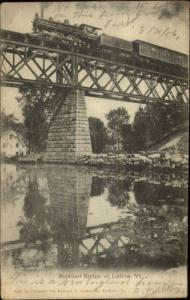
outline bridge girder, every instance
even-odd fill
[[[87,96],[146,104],[157,101],[165,104],[172,103],[187,104],[189,100],[187,79],[178,76],[174,76],[125,64],[118,63],[109,59],[103,59],[89,56],[45,46],[42,40],[40,44],[31,43],[25,39],[25,35],[19,34],[20,40],[23,36],[23,40],[18,41],[16,37],[9,32],[8,36],[1,35],[1,49],[0,53],[1,61],[1,73],[0,77],[2,85],[17,87],[24,85],[29,85],[35,88],[42,87],[56,89],[79,89],[84,90]]]

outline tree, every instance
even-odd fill
[[[106,117],[108,121],[108,125],[109,133],[111,141],[117,145],[117,151],[119,152],[123,149],[121,148],[125,148],[124,144],[126,144],[124,140],[128,139],[127,138],[127,134],[126,134],[129,130],[130,126],[129,125],[129,115],[126,109],[124,108],[119,108],[117,109],[111,110],[106,116]]]
[[[93,153],[101,153],[104,149],[107,142],[107,130],[104,124],[100,119],[93,117],[89,117],[89,126],[91,139],[92,149]]]
[[[45,151],[46,147],[47,137],[49,125],[52,116],[55,111],[59,101],[60,101],[59,97],[54,93],[56,92],[40,89],[38,90],[30,88],[20,88],[20,92],[22,96],[17,98],[17,100],[21,106],[24,118],[24,136],[28,143],[28,148],[29,152],[41,152]]]
[[[136,151],[145,149],[155,142],[159,142],[163,137],[168,135],[174,132],[179,129],[183,129],[188,119],[188,113],[184,106],[173,103],[167,105],[160,103],[153,103],[148,105],[144,108],[140,107],[135,116],[133,125],[132,129],[133,135],[133,142],[134,140],[133,149]]]
[[[150,124],[149,125],[150,120],[148,120],[148,115],[147,115],[145,110],[140,106],[139,109],[136,114],[134,120],[132,127],[132,131],[131,146],[132,150],[135,151],[143,150],[144,149],[146,140],[150,133],[149,134],[149,130]]]
[[[39,103],[35,105],[36,106],[26,105],[23,109],[23,114],[25,118],[24,122],[25,132],[25,137],[28,141],[28,144],[29,154],[31,150],[33,152],[38,152],[45,151],[46,147],[46,143],[48,131],[48,125],[44,113],[43,109]]]

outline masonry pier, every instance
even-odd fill
[[[47,146],[46,161],[51,162],[71,162],[83,155],[88,155],[92,154],[91,142],[89,128],[86,105],[84,92],[80,90],[72,90],[64,97],[63,102],[61,106],[55,115],[53,119],[49,130],[48,137]]]

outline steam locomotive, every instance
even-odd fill
[[[110,57],[121,63],[127,63],[142,67],[152,68],[155,70],[175,74],[177,67],[177,74],[187,72],[188,56],[182,53],[168,49],[139,40],[132,41],[132,42],[104,34],[98,35],[97,31],[101,29],[100,28],[84,24],[78,25],[70,25],[68,20],[66,20],[62,23],[54,21],[51,17],[49,20],[39,18],[36,14],[33,24],[33,34],[40,38],[49,42],[50,43],[56,43],[57,47],[74,51],[84,54],[105,58]]]

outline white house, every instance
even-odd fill
[[[1,153],[2,157],[6,158],[17,157],[21,156],[26,155],[27,151],[27,148],[22,137],[14,131],[13,130],[9,130],[1,134]]]

